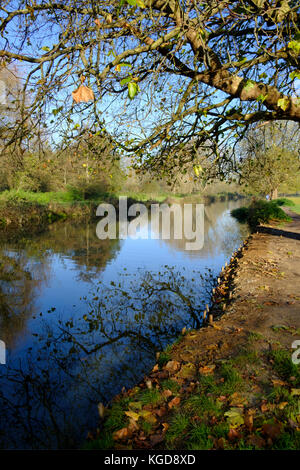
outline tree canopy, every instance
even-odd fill
[[[160,171],[170,169],[170,160],[179,155],[173,166],[198,158],[200,149],[204,149],[205,155],[211,153],[221,172],[223,163],[229,160],[228,150],[244,133],[248,126],[260,121],[291,120],[300,123],[299,77],[300,30],[299,21],[299,0],[245,0],[229,2],[225,0],[198,1],[194,0],[3,0],[0,7],[1,22],[0,27],[1,40],[0,55],[3,67],[17,66],[23,82],[23,98],[18,125],[24,134],[24,121],[30,117],[43,122],[47,132],[67,145],[68,138],[85,131],[88,122],[91,133],[96,134],[107,128],[123,151],[131,153],[136,164]],[[16,128],[15,135],[20,137],[20,130]]]

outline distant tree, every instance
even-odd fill
[[[272,200],[277,197],[279,188],[283,183],[293,185],[299,174],[300,168],[300,143],[298,137],[299,130],[298,125],[284,124],[274,122],[252,129],[247,134],[240,146],[241,157],[239,168],[240,181],[244,184],[247,192],[265,196],[269,194]]]

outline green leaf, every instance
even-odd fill
[[[127,78],[122,79],[120,83],[122,85],[124,85],[130,82],[131,82],[132,78],[131,77],[127,77]]]
[[[299,53],[300,51],[300,40],[298,39],[296,40],[291,41],[288,43],[288,47],[294,51],[294,52]]]
[[[245,87],[244,85],[244,90],[249,90],[253,88],[254,88],[255,85],[253,81],[249,79],[246,82]]]
[[[194,165],[193,168],[194,172],[197,178],[198,177],[199,177],[200,174],[203,170],[201,166],[202,165]]]
[[[129,83],[128,84],[128,95],[130,99],[133,99],[137,93],[138,91],[138,86],[135,82],[131,82]]]
[[[260,74],[259,77],[260,78],[267,78],[268,77],[266,73],[264,72]]]
[[[127,3],[132,6],[136,6],[137,2],[137,0],[127,0]]]
[[[136,0],[137,7],[138,6],[141,8],[145,8],[145,5],[143,1],[141,0]]]
[[[43,48],[42,46],[42,50],[47,52],[51,50],[50,49],[48,46],[44,46]]]
[[[289,99],[287,98],[282,98],[277,101],[277,105],[284,111],[288,108],[289,104]]]
[[[296,70],[292,72],[291,71],[290,75],[289,75],[292,80],[294,80],[296,78],[300,79],[300,71]]]
[[[244,424],[244,419],[242,415],[243,412],[242,409],[238,408],[230,408],[230,410],[223,415],[227,417],[227,420],[230,426],[233,427],[237,427]]]
[[[264,102],[264,101],[267,97],[267,95],[260,94],[259,96],[258,94],[257,101]]]

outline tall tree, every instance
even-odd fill
[[[296,134],[298,129],[293,123],[286,123],[272,122],[260,127],[251,129],[245,137],[240,146],[240,153],[241,155],[239,173],[240,173],[240,180],[245,186],[247,191],[251,193],[265,196],[268,195],[273,199],[278,197],[278,189],[284,182],[286,186],[293,185],[299,176],[300,168],[300,144]]]
[[[159,170],[192,139],[195,144],[191,149],[190,160],[194,158],[200,146],[207,146],[219,160],[227,154],[221,150],[227,143],[240,138],[249,124],[263,120],[292,120],[300,123],[300,108],[296,82],[300,78],[299,65],[300,38],[299,21],[299,0],[244,0],[229,2],[225,0],[200,1],[196,0],[108,0],[6,0],[0,5],[2,46],[0,56],[5,62],[18,61],[28,71],[23,90],[25,97],[29,90],[35,95],[25,110],[34,115],[42,108],[54,113],[53,125],[61,124],[63,118],[71,128],[76,114],[81,110],[81,123],[94,116],[95,126],[107,126],[115,132],[118,143],[125,150],[134,154],[137,162]]]

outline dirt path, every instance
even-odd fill
[[[203,359],[205,363],[209,357],[234,355],[237,345],[251,332],[261,333],[271,341],[278,341],[278,335],[274,328],[279,325],[296,330],[300,328],[300,240],[290,238],[290,233],[300,234],[300,216],[291,212],[287,211],[293,218],[293,222],[285,224],[284,228],[279,229],[275,227],[275,232],[280,229],[280,234],[263,233],[259,232],[252,235],[247,246],[238,262],[232,286],[232,299],[221,319],[215,323],[216,328],[208,327],[193,333],[193,340],[187,335],[173,350],[174,358],[185,360],[189,357]],[[286,346],[290,346],[291,340],[290,335],[282,335],[281,340]],[[218,351],[212,348],[213,344],[218,344]],[[274,228],[268,225],[267,229]]]

